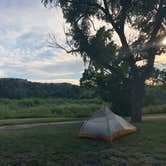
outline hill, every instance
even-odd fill
[[[67,83],[41,83],[31,82],[25,79],[9,78],[1,78],[0,81],[0,98],[12,98],[10,99],[19,98],[30,98],[34,97],[41,98],[56,98],[54,97],[63,98],[79,98],[82,96],[81,93],[81,88],[78,86]]]

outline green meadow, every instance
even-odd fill
[[[80,100],[64,99],[17,99],[0,99],[0,119],[8,119],[29,118],[45,118],[52,117],[65,118],[63,117],[73,118],[86,117],[92,114],[92,112],[98,108],[99,108],[102,103],[100,100],[96,99],[92,99],[88,100],[84,99]]]
[[[72,120],[78,118],[84,118],[88,117],[93,114],[93,112],[97,109],[102,105],[102,101],[96,98],[97,99],[46,99],[32,98],[30,99],[0,99],[0,125],[7,124],[12,124],[31,123],[35,123],[46,122],[57,121]],[[144,107],[143,112],[145,114],[151,114],[166,113],[166,104],[160,104],[156,105],[151,105]],[[110,107],[111,107],[111,104],[107,103]]]

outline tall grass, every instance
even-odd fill
[[[93,112],[101,106],[102,102],[101,100],[97,99],[84,99],[80,100],[64,99],[44,99],[33,98],[29,99],[0,99],[0,119],[8,119],[29,118],[44,118],[48,117],[63,118],[71,118],[86,117],[90,116]],[[144,114],[155,113],[166,113],[166,107],[165,103],[160,105],[152,105],[145,107],[144,106],[143,112]]]
[[[81,117],[85,117],[91,115],[93,111],[100,107],[102,103],[100,100],[96,99],[86,100],[87,99],[82,100],[62,99],[26,99],[16,100],[4,99],[0,99],[0,119],[19,118],[24,118],[51,117],[74,117],[72,118]]]
[[[145,114],[149,114],[162,113],[166,113],[166,104],[160,104],[156,105],[150,105],[146,107],[143,108],[143,113]]]

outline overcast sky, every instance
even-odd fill
[[[56,37],[59,41],[63,43],[64,38],[62,25],[64,24],[60,10],[50,9],[46,8],[41,4],[41,0],[1,0],[0,3],[0,69],[0,77],[21,78],[27,79],[32,81],[49,82],[67,82],[78,83],[82,73],[85,67],[80,57],[76,57],[71,55],[67,55],[64,51],[54,48],[48,46],[49,33],[55,33]]]
[[[51,82],[67,82],[78,83],[78,82],[85,67],[80,57],[76,57],[71,55],[67,55],[64,51],[54,48],[50,48],[48,45],[49,33],[55,33],[58,40],[63,42],[63,30],[62,25],[64,24],[60,10],[50,9],[45,8],[40,2],[42,0],[1,0],[0,3],[0,21],[1,19],[0,28],[0,77],[7,77],[22,78],[34,81]]]

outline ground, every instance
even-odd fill
[[[0,130],[0,143],[0,166],[68,166],[105,166],[109,165],[118,166],[166,166],[166,120],[161,118],[153,118],[149,120],[146,120],[139,124],[135,124],[138,128],[138,132],[127,136],[122,137],[110,143],[85,139],[78,139],[77,134],[81,125],[82,124],[77,124],[33,127],[34,128],[22,129]]]

